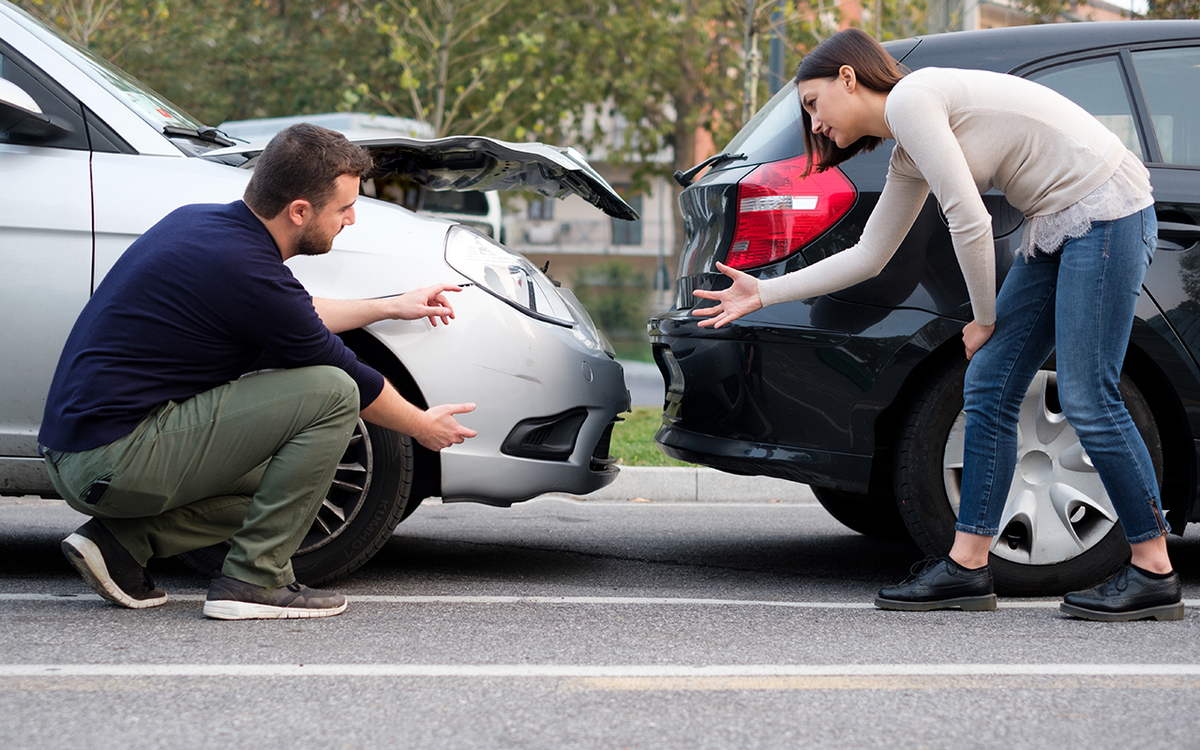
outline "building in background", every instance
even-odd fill
[[[628,268],[626,284],[639,284],[646,290],[657,291],[647,303],[666,302],[675,273],[676,221],[676,190],[669,174],[675,156],[667,149],[650,157],[660,173],[635,181],[636,164],[616,162],[608,155],[622,146],[628,129],[621,116],[608,107],[594,107],[581,124],[581,134],[586,140],[596,132],[604,133],[603,144],[586,152],[589,162],[642,217],[632,222],[609,218],[582,199],[573,196],[560,200],[531,196],[510,206],[505,216],[505,239],[509,247],[529,257],[539,268],[549,262],[549,276],[571,287],[589,284],[589,267],[600,264],[610,269],[617,263]],[[697,161],[715,152],[715,147],[709,139]]]

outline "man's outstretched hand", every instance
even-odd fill
[[[446,325],[455,317],[454,311],[444,293],[451,292],[459,292],[463,289],[457,284],[443,283],[410,291],[395,297],[385,298],[389,313],[388,318],[402,320],[416,320],[422,318],[428,318],[431,324],[436,326],[439,320]]]
[[[475,437],[477,432],[458,423],[454,415],[469,413],[475,410],[476,406],[474,403],[436,405],[425,411],[422,428],[414,431],[413,437],[422,445],[430,450],[437,451],[455,444],[461,444],[467,439]]]
[[[458,284],[442,283],[392,296],[353,300],[343,300],[313,297],[314,308],[324,324],[331,332],[336,333],[358,329],[382,320],[416,320],[427,318],[434,327],[440,322],[445,325],[456,316],[445,294],[449,292],[459,292],[463,289]]]

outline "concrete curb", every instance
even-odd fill
[[[661,502],[763,502],[780,501],[813,503],[817,502],[809,486],[775,478],[739,476],[704,467],[622,467],[619,476],[611,485],[584,496],[574,496],[581,500],[612,501],[639,500]]]

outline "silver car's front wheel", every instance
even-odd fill
[[[1111,502],[1096,471],[1058,405],[1055,372],[1039,371],[1022,402],[1018,427],[1018,460],[990,560],[998,591],[1011,594],[1040,595],[1057,594],[1091,585],[1127,556],[1129,550]],[[926,385],[908,413],[898,445],[895,484],[903,518],[915,542],[928,554],[945,554],[952,544],[961,495],[965,417],[962,386],[966,363],[962,361],[938,374]],[[1123,374],[1120,393],[1146,444],[1161,481],[1162,447],[1151,410],[1133,382]]]

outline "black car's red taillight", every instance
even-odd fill
[[[854,204],[857,193],[852,184],[837,167],[803,176],[808,157],[803,156],[761,165],[739,182],[736,226],[726,264],[737,269],[752,268],[784,259],[827,230],[845,215]]]

